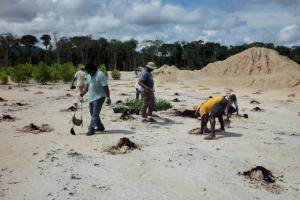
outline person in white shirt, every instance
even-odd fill
[[[136,99],[140,99],[139,98],[141,91],[141,85],[140,87],[139,82],[137,82],[135,86],[136,92]]]
[[[71,86],[71,89],[75,89],[74,82],[75,84],[75,79],[76,81],[76,88],[80,94],[81,93],[83,92],[85,87],[86,87],[86,71],[85,73],[83,66],[80,70],[75,73]]]
[[[72,81],[72,83],[70,89],[74,89],[76,88],[78,92],[79,93],[78,98],[78,99],[81,103],[83,100],[83,99],[84,98],[80,97],[80,94],[84,92],[87,86],[86,77],[86,73],[84,67],[83,67],[78,71],[76,72]],[[74,105],[77,109],[78,107],[78,101],[76,101],[75,103],[74,101]],[[74,85],[76,79],[76,87]]]

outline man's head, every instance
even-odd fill
[[[148,62],[146,66],[145,66],[147,71],[151,72],[155,69],[157,68],[154,62]]]
[[[89,64],[85,65],[85,68],[84,68],[88,74],[92,76],[93,75],[97,72],[98,68],[97,70],[97,66],[92,63],[87,63]]]
[[[229,97],[229,99],[233,101],[233,102],[237,101],[236,95],[235,94],[231,94]]]

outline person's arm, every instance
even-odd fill
[[[110,95],[110,91],[108,86],[104,86],[104,90],[106,95],[107,101],[106,100],[107,105],[110,105],[111,103]]]
[[[70,89],[75,89],[74,83],[76,79],[76,77],[74,77],[72,81]]]
[[[239,107],[237,101],[238,100],[234,101],[235,106],[236,110],[236,113],[238,117],[239,115]]]
[[[86,88],[85,86],[82,93],[80,93],[81,98],[82,97],[88,92],[88,85]]]
[[[145,84],[145,81],[141,80],[139,80],[139,85],[145,89],[149,91],[154,91],[152,89]]]

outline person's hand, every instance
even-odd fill
[[[75,89],[77,88],[73,85],[69,88],[71,89]]]
[[[107,97],[106,103],[107,105],[111,105],[111,101],[110,97]]]
[[[81,96],[78,97],[80,103],[83,103],[83,97]]]

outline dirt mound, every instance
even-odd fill
[[[182,111],[174,109],[174,112],[175,116],[186,117],[192,118],[196,118],[195,115],[195,110],[182,110]]]
[[[255,108],[251,109],[251,111],[256,112],[263,112],[265,110],[260,108],[261,107],[253,107]]]
[[[121,120],[126,120],[124,121],[130,120],[134,120],[135,118],[130,114],[126,111],[127,112],[122,113],[120,117]]]
[[[60,112],[72,112],[77,111],[77,108],[75,106],[71,106],[65,109],[61,109]]]
[[[38,134],[44,132],[52,132],[54,129],[49,126],[48,124],[43,124],[40,126],[38,126],[32,123],[29,124],[29,125],[22,127],[24,128],[18,129],[17,130],[17,131],[22,132],[29,133]]]
[[[271,171],[267,169],[262,166],[257,166],[249,170],[244,172],[240,172],[237,174],[245,176],[246,178],[250,180],[250,183],[255,185],[257,187],[262,187],[269,192],[276,193],[274,194],[279,194],[285,190],[284,188],[276,184],[276,178],[272,173]]]
[[[250,103],[253,104],[261,104],[259,101],[255,100],[251,100]]]
[[[120,138],[118,143],[115,145],[105,150],[107,152],[114,155],[117,154],[124,154],[130,152],[135,149],[139,148],[139,146],[133,142],[128,139],[130,138],[122,137],[124,138]]]
[[[16,102],[18,103],[14,103],[10,106],[16,107],[19,106],[25,106],[30,104],[26,103]]]
[[[12,122],[16,120],[16,117],[12,117],[9,115],[7,115],[3,114],[1,118],[0,116],[0,123],[1,121]]]
[[[8,100],[6,100],[1,97],[0,98],[0,102],[6,102]]]
[[[172,65],[173,66],[166,65],[162,65],[161,67],[153,71],[152,74],[154,75],[155,79],[155,81],[162,82],[173,82],[184,81],[188,80],[192,78],[196,78],[197,76],[197,74],[192,71],[186,70],[179,70],[176,66]]]
[[[265,48],[259,48],[255,47],[246,50],[240,53],[230,57],[228,59],[209,64],[201,70],[201,73],[206,76],[218,77],[222,77],[222,81],[229,83],[237,83],[240,85],[251,87],[258,87],[264,89],[273,89],[300,86],[300,66],[295,62],[288,58],[284,56],[279,55],[277,51]]]

